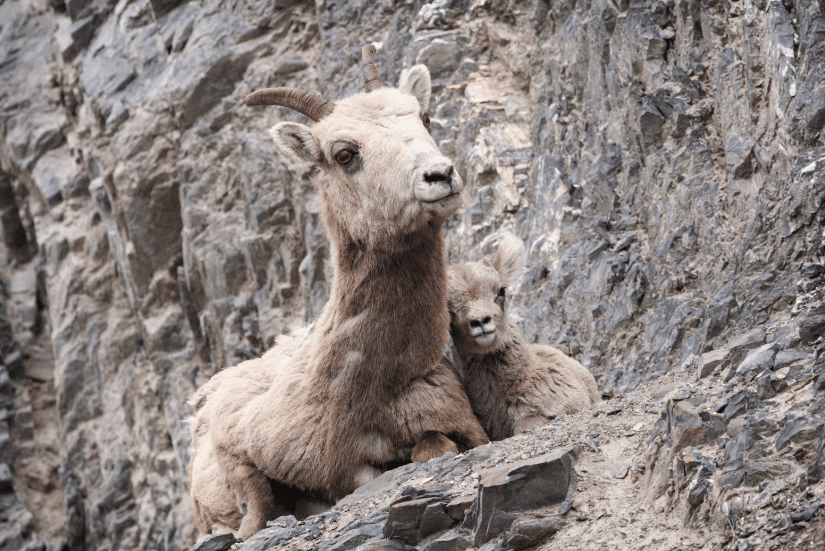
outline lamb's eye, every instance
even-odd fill
[[[504,287],[501,287],[498,293],[498,297],[503,298],[505,297],[506,291]]]
[[[353,160],[354,156],[352,152],[346,149],[344,149],[335,154],[336,161],[345,166],[349,164]]]
[[[430,119],[427,113],[423,113],[421,117],[423,123],[425,127],[425,128],[429,129],[431,124]]]

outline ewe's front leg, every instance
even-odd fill
[[[427,431],[415,445],[412,450],[411,455],[411,461],[418,463],[425,463],[430,460],[439,457],[450,452],[457,454],[459,450],[455,443],[440,432],[434,431]]]
[[[238,507],[243,513],[243,519],[235,536],[245,541],[265,527],[267,522],[288,513],[282,506],[276,506],[269,480],[264,474],[252,465],[246,464],[240,464],[227,470],[227,482],[235,491]]]
[[[551,419],[539,413],[530,413],[519,419],[516,423],[514,428],[513,435],[517,435],[529,430],[531,431],[543,426],[551,422]]]
[[[447,450],[436,440],[426,436],[429,432],[438,433],[454,441],[460,451],[487,444],[489,440],[474,413],[459,378],[446,358],[442,360],[429,375],[412,381],[399,398],[395,408],[395,412],[403,412],[405,419],[393,419],[394,422],[412,432],[414,442],[423,441],[427,447],[440,446],[444,454]]]

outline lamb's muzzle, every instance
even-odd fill
[[[496,327],[492,320],[491,316],[487,315],[471,318],[469,321],[470,332],[478,344],[482,346],[486,346],[493,343],[496,337]]]

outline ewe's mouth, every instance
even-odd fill
[[[420,182],[416,184],[415,191],[415,195],[418,200],[427,203],[434,203],[451,197],[458,194],[460,190],[453,179],[452,181],[441,181],[432,183],[428,182]]]
[[[482,333],[476,336],[475,335],[475,339],[478,344],[482,346],[486,346],[493,343],[495,339],[496,335],[494,330],[490,332]]]

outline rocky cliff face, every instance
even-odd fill
[[[277,152],[266,131],[277,120],[302,120],[286,108],[246,108],[244,95],[263,86],[298,86],[334,97],[360,89],[359,52],[365,42],[381,43],[377,64],[388,83],[413,63],[427,63],[433,76],[432,133],[444,152],[455,159],[466,184],[464,208],[445,225],[450,263],[490,253],[498,230],[509,228],[525,239],[528,252],[526,277],[514,291],[515,315],[531,340],[559,346],[592,370],[606,394],[625,392],[668,372],[705,366],[702,355],[791,311],[799,292],[817,293],[822,269],[825,180],[825,4],[811,0],[605,0],[556,2],[503,0],[355,1],[3,0],[0,4],[0,198],[5,316],[0,331],[0,494],[3,549],[184,549],[195,540],[186,499],[188,395],[219,369],[262,353],[282,331],[313,319],[325,301],[331,273],[310,170]],[[815,343],[823,324],[808,323]]]

